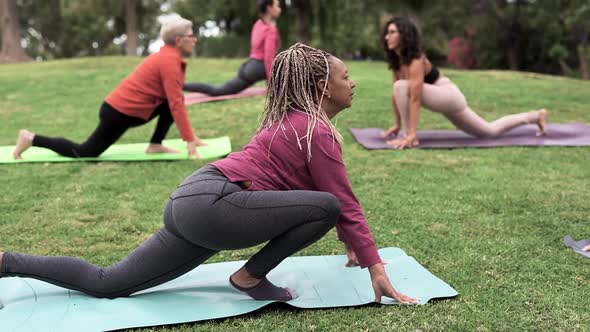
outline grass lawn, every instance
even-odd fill
[[[357,86],[353,106],[334,119],[344,137],[343,150],[353,188],[363,206],[378,247],[398,246],[460,292],[460,298],[422,306],[378,306],[323,310],[297,310],[279,306],[236,318],[140,331],[260,330],[407,331],[586,330],[590,329],[590,262],[560,244],[566,233],[577,239],[590,237],[590,148],[513,148],[448,150],[368,151],[356,144],[347,129],[351,127],[388,127],[393,120],[390,103],[391,77],[384,63],[347,63]],[[43,255],[72,255],[106,266],[120,259],[160,227],[162,205],[179,183],[206,162],[198,161],[136,163],[81,163],[0,165],[0,249]],[[140,58],[106,57],[0,66],[0,145],[13,145],[19,128],[26,128],[42,134],[64,136],[81,141],[95,128],[101,100],[138,64]],[[550,109],[550,122],[590,122],[590,82],[534,74],[493,71],[460,71],[442,70],[460,86],[472,108],[488,120],[512,113],[543,107]],[[190,106],[189,115],[196,133],[202,137],[229,135],[236,151],[249,141],[256,128],[264,103],[262,97]],[[240,60],[189,59],[187,81],[221,82],[234,76]],[[305,255],[343,254],[343,249],[332,230],[326,237],[298,254]],[[452,129],[445,118],[423,111],[419,128]],[[154,123],[129,131],[120,142],[146,142],[152,134]],[[210,262],[246,259],[258,249],[218,253]],[[168,137],[180,137],[173,126]]]

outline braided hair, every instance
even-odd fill
[[[278,54],[273,62],[268,87],[268,94],[264,112],[261,117],[259,132],[264,129],[269,129],[277,124],[276,134],[279,130],[286,131],[285,121],[287,113],[292,109],[300,110],[308,114],[308,123],[306,136],[307,140],[308,160],[311,160],[311,145],[314,128],[319,121],[330,129],[333,139],[340,143],[342,137],[323,110],[321,106],[326,90],[330,73],[330,66],[329,59],[332,55],[322,50],[311,47],[301,43],[296,43],[288,49]],[[320,92],[316,84],[321,79],[325,80]],[[302,150],[300,142],[302,138],[298,137],[296,132],[291,124],[297,138],[297,143]]]

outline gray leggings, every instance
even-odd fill
[[[249,59],[240,66],[237,77],[222,84],[221,86],[217,87],[202,83],[185,83],[183,89],[185,91],[205,93],[211,96],[218,96],[231,94],[235,94],[247,88],[257,82],[266,79],[265,67],[263,61],[255,59]]]
[[[164,209],[164,226],[122,260],[105,269],[76,258],[37,256],[8,252],[3,255],[0,277],[27,277],[41,280],[63,287],[83,292],[96,297],[111,298],[125,296],[166,282],[189,272],[219,251],[247,248],[269,241],[262,249],[249,259],[245,265],[246,270],[256,278],[262,278],[284,259],[318,240],[335,225],[340,214],[340,206],[336,197],[330,193],[315,191],[246,191],[230,181],[214,166],[208,165],[195,172],[184,181],[171,196]]]

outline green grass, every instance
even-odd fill
[[[590,262],[561,245],[563,235],[590,238],[590,148],[514,148],[449,150],[367,151],[354,142],[347,127],[387,127],[393,120],[390,104],[391,76],[383,63],[350,63],[349,70],[357,86],[353,107],[340,114],[335,120],[344,137],[343,149],[350,179],[370,224],[378,247],[399,246],[462,294],[457,299],[416,307],[384,306],[323,310],[293,310],[280,305],[241,317],[141,331],[260,330],[402,331],[589,330]],[[104,266],[119,260],[161,226],[161,208],[169,195],[184,178],[206,163],[198,161],[173,162],[36,164],[0,165],[0,249],[43,255],[75,255]],[[13,145],[19,127],[48,135],[62,135],[81,141],[95,128],[100,102],[141,60],[137,58],[105,57],[0,66],[0,145]],[[550,122],[590,122],[590,82],[531,74],[495,71],[444,71],[462,89],[473,109],[490,121],[502,115],[543,107],[550,109]],[[204,137],[230,135],[236,151],[250,140],[264,105],[262,97],[235,101],[189,106],[189,115],[197,134]],[[240,62],[236,60],[190,59],[186,79],[218,83],[233,76]],[[299,254],[304,255],[342,254],[342,249],[333,232]],[[451,125],[438,115],[423,111],[420,129],[452,129]],[[154,124],[130,130],[121,142],[143,142],[149,139]],[[257,248],[217,254],[211,261],[247,259]],[[179,137],[177,130],[172,128],[169,137]]]

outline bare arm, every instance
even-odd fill
[[[419,120],[419,115],[421,104],[420,102],[422,94],[424,82],[424,63],[423,59],[414,59],[409,67],[409,86],[408,90],[409,98],[409,122],[406,129],[408,138],[416,139],[417,128]]]
[[[333,141],[332,135],[326,128],[325,131],[314,134],[311,148],[312,156],[307,165],[315,188],[319,191],[330,192],[340,201],[341,213],[336,227],[342,240],[346,240],[347,255],[349,259],[347,267],[359,262],[362,268],[368,267],[376,302],[380,302],[382,296],[390,297],[401,303],[408,304],[418,303],[418,300],[396,291],[385,270],[376,248],[373,237],[363,213],[359,202],[353,192],[346,172],[346,168],[342,156],[341,146]]]
[[[395,121],[393,126],[389,128],[389,129],[382,133],[382,137],[386,138],[392,135],[397,135],[399,132],[401,124],[401,116],[398,108],[395,102],[395,100],[393,92],[393,87],[396,81],[399,79],[397,74],[395,70],[392,70],[392,94],[391,99],[392,107],[394,114]]]
[[[420,58],[412,61],[408,67],[408,116],[407,123],[404,124],[406,136],[397,138],[386,142],[395,149],[411,148],[418,146],[419,142],[417,136],[417,130],[419,118],[419,114],[421,105],[421,99],[424,82],[424,58]]]

